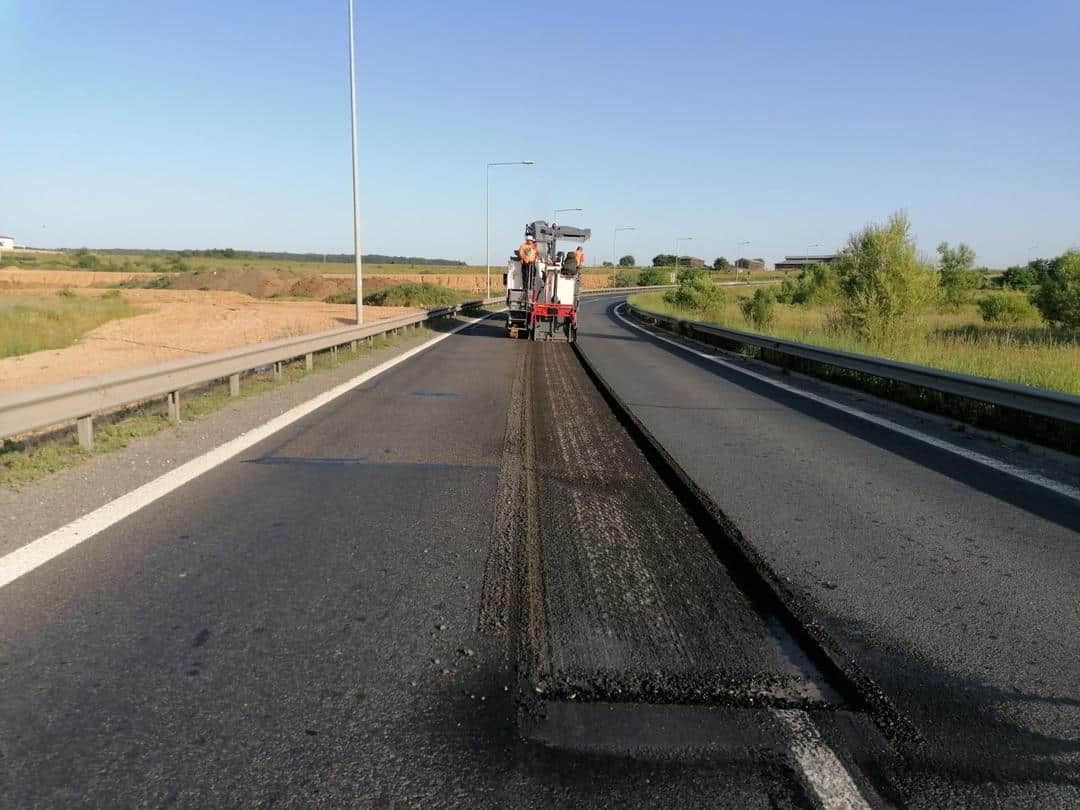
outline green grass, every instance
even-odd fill
[[[171,427],[163,402],[154,402],[128,409],[109,421],[101,419],[94,424],[94,450],[85,450],[79,446],[74,433],[54,434],[41,439],[18,442],[7,440],[0,441],[0,486],[15,487],[31,483],[52,473],[76,466],[95,456],[122,449],[138,439],[158,433]],[[336,360],[330,353],[316,354],[313,372],[306,371],[302,360],[285,366],[280,380],[275,380],[271,373],[244,375],[241,387],[241,398],[251,397],[298,380],[310,374],[328,371],[352,360],[395,345],[408,338],[403,335],[375,339],[371,346],[361,343],[355,355],[347,349],[339,350]],[[193,421],[213,413],[235,401],[230,395],[225,382],[189,395],[181,394],[181,415],[183,421]],[[416,332],[408,332],[409,338],[415,336]]]
[[[109,321],[138,314],[141,310],[117,294],[94,297],[78,296],[64,288],[55,297],[11,295],[0,296],[0,357],[5,357],[70,346],[86,333]]]
[[[884,343],[863,340],[831,325],[833,310],[825,306],[776,305],[776,321],[765,333],[780,338],[979,376],[1080,395],[1080,332],[1050,329],[1034,319],[1014,326],[984,324],[974,303],[968,303],[955,313],[935,312],[925,314],[918,325],[896,340]],[[661,293],[643,293],[631,298],[632,303],[652,311],[751,331],[740,311],[740,301],[751,292],[733,294],[729,289],[725,304],[705,313],[685,312],[664,302]]]

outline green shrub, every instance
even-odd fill
[[[71,298],[76,297],[75,292],[69,287],[66,286],[57,291],[56,296],[63,298]]]
[[[774,323],[776,316],[776,307],[775,298],[771,292],[760,288],[754,291],[754,295],[741,301],[740,308],[747,323],[759,331],[765,330]]]
[[[684,268],[678,272],[677,281],[679,286],[675,289],[664,293],[663,300],[672,305],[684,309],[699,312],[704,312],[722,305],[725,297],[723,290],[712,282],[707,271],[702,268]]]
[[[451,289],[426,282],[420,283],[403,283],[364,295],[363,304],[374,306],[421,307],[432,307],[445,306],[457,303],[462,300],[461,295]],[[356,303],[355,291],[329,296],[326,301],[333,303]]]
[[[828,264],[813,264],[801,270],[798,274],[784,277],[777,298],[781,302],[800,305],[816,305],[834,303],[839,298],[839,278],[835,269]]]
[[[1080,252],[1071,251],[1050,262],[1045,279],[1039,288],[1030,295],[1031,301],[1047,322],[1072,328],[1080,327]]]
[[[618,263],[619,267],[623,267],[627,268],[634,267],[636,263],[635,257],[631,255],[625,255],[620,258]]]
[[[82,269],[92,269],[97,267],[100,263],[100,259],[97,255],[90,253],[86,247],[78,249],[74,253],[76,267]]]
[[[108,290],[102,294],[101,298],[106,300],[115,299],[121,299],[121,290],[113,288]]]
[[[657,267],[650,267],[643,270],[638,277],[637,286],[652,286],[661,285],[669,283],[670,276],[669,273]]]
[[[841,304],[840,325],[866,340],[889,339],[910,325],[935,297],[937,284],[936,271],[918,258],[915,245],[910,233],[910,222],[905,214],[897,213],[884,225],[871,225],[851,236],[835,265],[840,280]]]
[[[982,280],[981,274],[974,269],[975,253],[970,247],[962,243],[955,248],[950,247],[949,242],[941,242],[937,248],[940,258],[939,285],[944,306],[951,311],[956,311],[968,300],[970,292],[978,288]]]
[[[629,287],[637,285],[642,272],[631,270],[618,270],[615,275],[615,287]]]
[[[1035,270],[1029,265],[1023,266],[1014,266],[1007,269],[1002,276],[1002,286],[1018,290],[1026,290],[1038,285],[1038,275]]]
[[[1014,325],[1030,319],[1034,314],[1032,307],[1022,298],[1001,294],[994,294],[978,300],[977,304],[984,322],[992,324]]]

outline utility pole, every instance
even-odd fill
[[[358,161],[355,72],[354,43],[354,0],[348,0],[348,45],[352,164],[353,225],[356,296],[356,323],[360,326],[363,322],[363,304],[362,267],[360,221],[359,172]]]
[[[694,237],[681,237],[675,239],[675,271],[677,277],[677,271],[679,258],[678,251],[678,245],[680,241],[692,241]]]
[[[489,209],[490,187],[490,167],[495,166],[522,165],[534,165],[534,161],[529,160],[521,161],[508,161],[490,162],[486,164],[485,173],[484,223],[485,258],[486,270],[486,298],[491,299],[490,245],[489,234]]]

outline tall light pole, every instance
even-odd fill
[[[808,267],[811,263],[810,261],[811,255],[810,251],[814,248],[820,248],[822,244],[818,243],[814,243],[807,246],[807,256],[806,254],[807,262]]]
[[[356,295],[356,324],[363,324],[361,239],[360,230],[360,210],[357,132],[355,74],[354,43],[354,17],[353,0],[348,0],[348,28],[349,83],[350,97],[353,207],[353,231]]]
[[[552,224],[553,228],[556,225],[558,216],[560,213],[569,212],[580,212],[585,209],[579,208],[562,208],[560,209],[555,209]]]
[[[678,246],[679,242],[684,241],[692,241],[694,237],[681,237],[675,239],[675,271],[677,275],[678,262],[679,258],[678,253]]]
[[[490,186],[490,167],[495,166],[522,165],[534,165],[534,161],[529,160],[511,161],[490,162],[486,164],[485,172],[484,231],[486,272],[486,298],[491,299],[491,286],[489,234],[489,208]]]
[[[735,256],[733,265],[734,267],[734,274],[735,280],[737,283],[739,276],[739,268],[737,263],[739,259],[738,253],[741,247],[752,243],[749,241],[741,241],[736,244]]]
[[[631,226],[627,226],[619,228],[615,228],[613,232],[613,278],[612,283],[613,289],[616,285],[616,270],[618,266],[618,259],[616,246],[617,234],[622,231],[633,231],[637,229]]]

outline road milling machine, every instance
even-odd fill
[[[525,226],[525,237],[534,237],[540,259],[532,266],[523,264],[516,251],[509,261],[505,278],[507,293],[507,335],[515,338],[524,333],[532,340],[552,340],[572,342],[576,339],[578,305],[581,270],[572,257],[572,252],[565,254],[557,249],[559,240],[583,243],[591,237],[591,230],[536,221]]]

